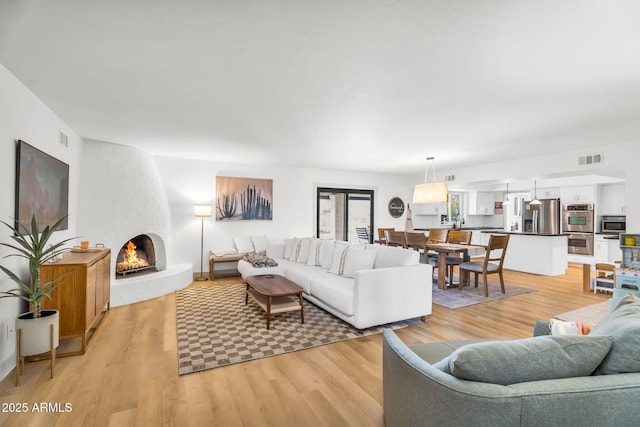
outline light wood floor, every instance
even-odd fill
[[[0,404],[27,403],[31,412],[20,414],[0,413],[0,426],[152,426],[267,425],[290,426],[383,426],[381,364],[381,336],[377,335],[183,376],[177,374],[175,295],[171,295],[132,305],[113,308],[86,355],[58,359],[54,379],[49,379],[48,361],[27,363],[20,387],[15,387],[13,372],[0,383]],[[426,321],[398,331],[399,336],[409,343],[471,338],[520,338],[530,336],[535,320],[549,318],[556,314],[599,302],[607,298],[606,294],[582,293],[581,269],[569,268],[567,275],[552,277],[538,276],[506,271],[506,282],[534,288],[536,292],[454,310],[433,305],[433,313]],[[71,403],[73,411],[65,413],[32,413],[32,406],[41,403]],[[195,283],[191,286],[210,286],[237,283],[240,278]]]

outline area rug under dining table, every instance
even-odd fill
[[[517,286],[505,283],[505,293],[501,292],[500,284],[489,281],[489,296],[485,298],[483,284],[479,283],[478,287],[473,286],[455,287],[443,290],[438,288],[434,282],[433,286],[432,299],[433,303],[451,309],[455,309],[472,305],[524,294],[537,291],[534,289]]]
[[[304,300],[304,325],[300,321],[299,311],[278,314],[272,316],[270,330],[266,329],[266,313],[249,299],[249,304],[245,305],[245,283],[231,285],[187,288],[176,292],[176,308],[179,375],[187,374],[204,370],[305,349],[380,333],[385,328],[397,329],[408,326],[409,320],[366,329],[359,331],[349,324]]]

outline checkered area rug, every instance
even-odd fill
[[[366,329],[360,333],[355,328],[304,299],[304,324],[300,324],[300,312],[296,311],[272,315],[270,329],[266,330],[266,313],[249,298],[249,304],[245,305],[245,283],[236,285],[188,288],[176,292],[178,360],[180,375],[314,347],[379,333],[385,328],[397,329],[408,326],[408,321],[395,323]]]

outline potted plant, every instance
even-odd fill
[[[44,353],[58,346],[58,310],[41,310],[41,303],[46,298],[52,299],[51,294],[61,283],[60,278],[44,283],[40,283],[40,267],[45,263],[55,259],[65,250],[62,246],[74,238],[65,239],[56,243],[49,243],[53,233],[58,230],[65,220],[66,216],[51,226],[46,226],[41,233],[36,215],[32,217],[30,230],[16,221],[16,226],[0,221],[12,231],[11,239],[14,243],[0,243],[0,245],[11,249],[16,252],[5,256],[5,258],[14,256],[28,260],[29,276],[29,281],[25,282],[15,273],[1,265],[0,269],[19,287],[8,291],[0,292],[0,298],[16,297],[28,302],[33,311],[20,314],[16,320],[16,329],[21,331],[19,338],[19,346],[16,350],[21,357]],[[53,336],[50,330],[53,324]]]

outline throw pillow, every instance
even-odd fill
[[[278,266],[277,262],[271,258],[267,257],[266,255],[260,254],[251,253],[244,256],[243,259],[249,262],[254,267],[261,268],[270,267],[274,267]]]
[[[485,342],[467,345],[459,348],[446,358],[434,364],[436,368],[462,379],[504,385],[549,379],[588,376],[598,367],[611,348],[614,339],[607,336],[583,336],[562,335],[558,336],[542,336],[517,340]]]
[[[334,274],[341,275],[343,271],[344,265],[344,260],[347,250],[348,252],[349,246],[343,242],[336,242],[335,247],[333,254],[332,263],[329,272]]]
[[[628,294],[620,300],[610,313],[596,324],[589,336],[612,336],[614,340],[612,348],[594,374],[608,374],[640,372],[640,357],[638,357],[638,349],[640,349],[640,299],[634,295]]]
[[[369,270],[373,268],[377,253],[375,251],[367,250],[358,246],[357,248],[351,248],[345,253],[344,265],[342,273],[342,276],[354,278],[355,276],[355,272],[361,270]]]
[[[241,253],[247,253],[254,252],[254,247],[252,242],[250,238],[248,237],[234,237],[233,240],[237,250]]]
[[[306,264],[312,266],[316,266],[320,265],[319,255],[320,251],[320,247],[322,242],[320,239],[313,238],[310,243],[309,252],[307,259]]]
[[[304,238],[300,240],[300,244],[298,254],[296,261],[299,263],[306,263],[308,259],[309,256],[310,246],[312,238]]]
[[[259,235],[255,236],[251,236],[251,240],[255,250],[255,252],[262,253],[266,253],[267,248],[269,244],[269,242],[266,236],[267,235]]]
[[[291,261],[296,261],[298,257],[298,255],[300,248],[301,239],[297,238],[295,238],[294,237],[290,255],[287,259]]]
[[[319,261],[320,261],[319,265],[324,269],[328,270],[332,267],[333,255],[335,248],[335,240],[331,239],[332,240],[322,240],[319,251]]]
[[[550,320],[549,324],[551,335],[588,335],[593,328],[594,324],[585,323],[578,321],[564,321],[554,318]]]
[[[578,327],[576,322],[572,321],[564,321],[556,319],[551,319],[549,324],[551,331],[551,335],[580,335]]]
[[[284,254],[283,258],[285,259],[289,259],[291,255],[293,248],[294,239],[285,239],[284,242]]]

